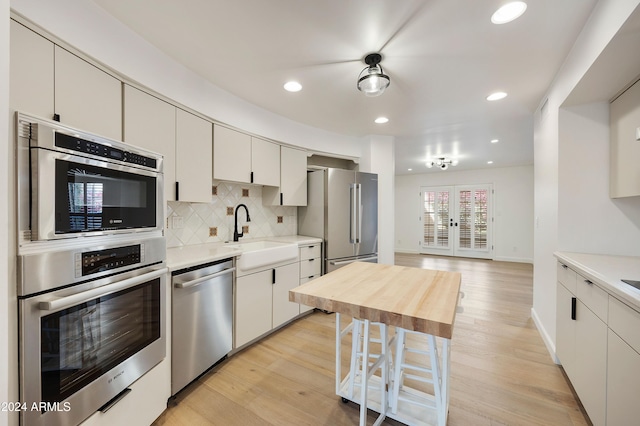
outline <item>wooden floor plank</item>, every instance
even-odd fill
[[[559,366],[554,364],[530,316],[532,301],[532,266],[528,264],[433,256],[396,254],[396,265],[462,272],[463,312],[457,314],[451,347],[451,397],[448,426],[538,425],[588,425],[589,422]],[[180,393],[154,425],[159,426],[204,425],[352,425],[358,423],[358,408],[354,403],[343,404],[336,395],[334,387],[335,315],[316,312],[289,325],[219,364]],[[343,352],[347,355],[350,349],[348,342],[343,342]],[[383,425],[399,425],[395,421],[387,420]],[[368,425],[375,420],[372,412]],[[347,368],[347,359],[343,359],[343,366]],[[349,321],[343,316],[344,326]]]

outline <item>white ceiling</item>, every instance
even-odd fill
[[[529,0],[527,11],[518,20],[502,25],[491,24],[490,16],[505,0],[243,0],[239,1],[211,0],[93,0],[100,6],[164,52],[214,84],[256,105],[299,122],[349,136],[392,135],[396,140],[396,174],[429,172],[423,165],[428,157],[446,156],[459,159],[458,170],[529,164],[533,163],[533,114],[597,0]],[[355,88],[358,75],[365,66],[361,59],[368,53],[378,51],[383,54],[382,66],[391,79],[391,85],[381,97],[367,98]],[[300,93],[287,93],[281,86],[288,80],[298,80],[304,87]],[[493,91],[505,91],[510,95],[502,101],[489,102],[484,99]],[[391,120],[382,126],[372,122],[377,116],[386,116]],[[490,139],[500,139],[499,143],[491,144]]]

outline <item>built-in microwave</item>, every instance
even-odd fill
[[[162,156],[106,138],[64,126],[59,123],[17,112],[18,158],[18,208],[20,241],[42,241],[83,236],[162,230],[164,218]]]

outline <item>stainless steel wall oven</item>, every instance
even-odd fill
[[[72,237],[159,230],[163,228],[164,205],[163,194],[162,156],[122,143],[63,126],[58,123],[19,113],[17,118],[18,152],[18,191],[20,240],[35,241],[52,240]]]
[[[17,156],[18,250],[19,373],[20,375],[21,425],[76,426],[98,410],[105,411],[128,393],[128,387],[166,357],[166,328],[167,292],[166,243],[163,233],[164,210],[162,156],[154,153],[23,113],[16,113]]]
[[[28,409],[22,412],[24,425],[76,425],[113,399],[125,394],[128,386],[166,357],[165,323],[167,270],[164,263],[165,241],[162,237],[131,243],[49,252],[21,256],[19,260],[20,370],[21,400]],[[43,409],[32,410],[34,404],[43,404]]]

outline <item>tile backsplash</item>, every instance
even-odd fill
[[[168,247],[175,247],[213,242],[223,242],[233,239],[234,216],[233,211],[238,204],[245,204],[248,208],[251,221],[246,223],[246,214],[243,208],[238,213],[238,227],[249,227],[243,238],[259,238],[277,236],[295,235],[297,231],[297,207],[263,206],[262,201],[262,186],[224,182],[213,182],[211,203],[194,203],[169,201],[167,207],[167,227],[166,234]]]

